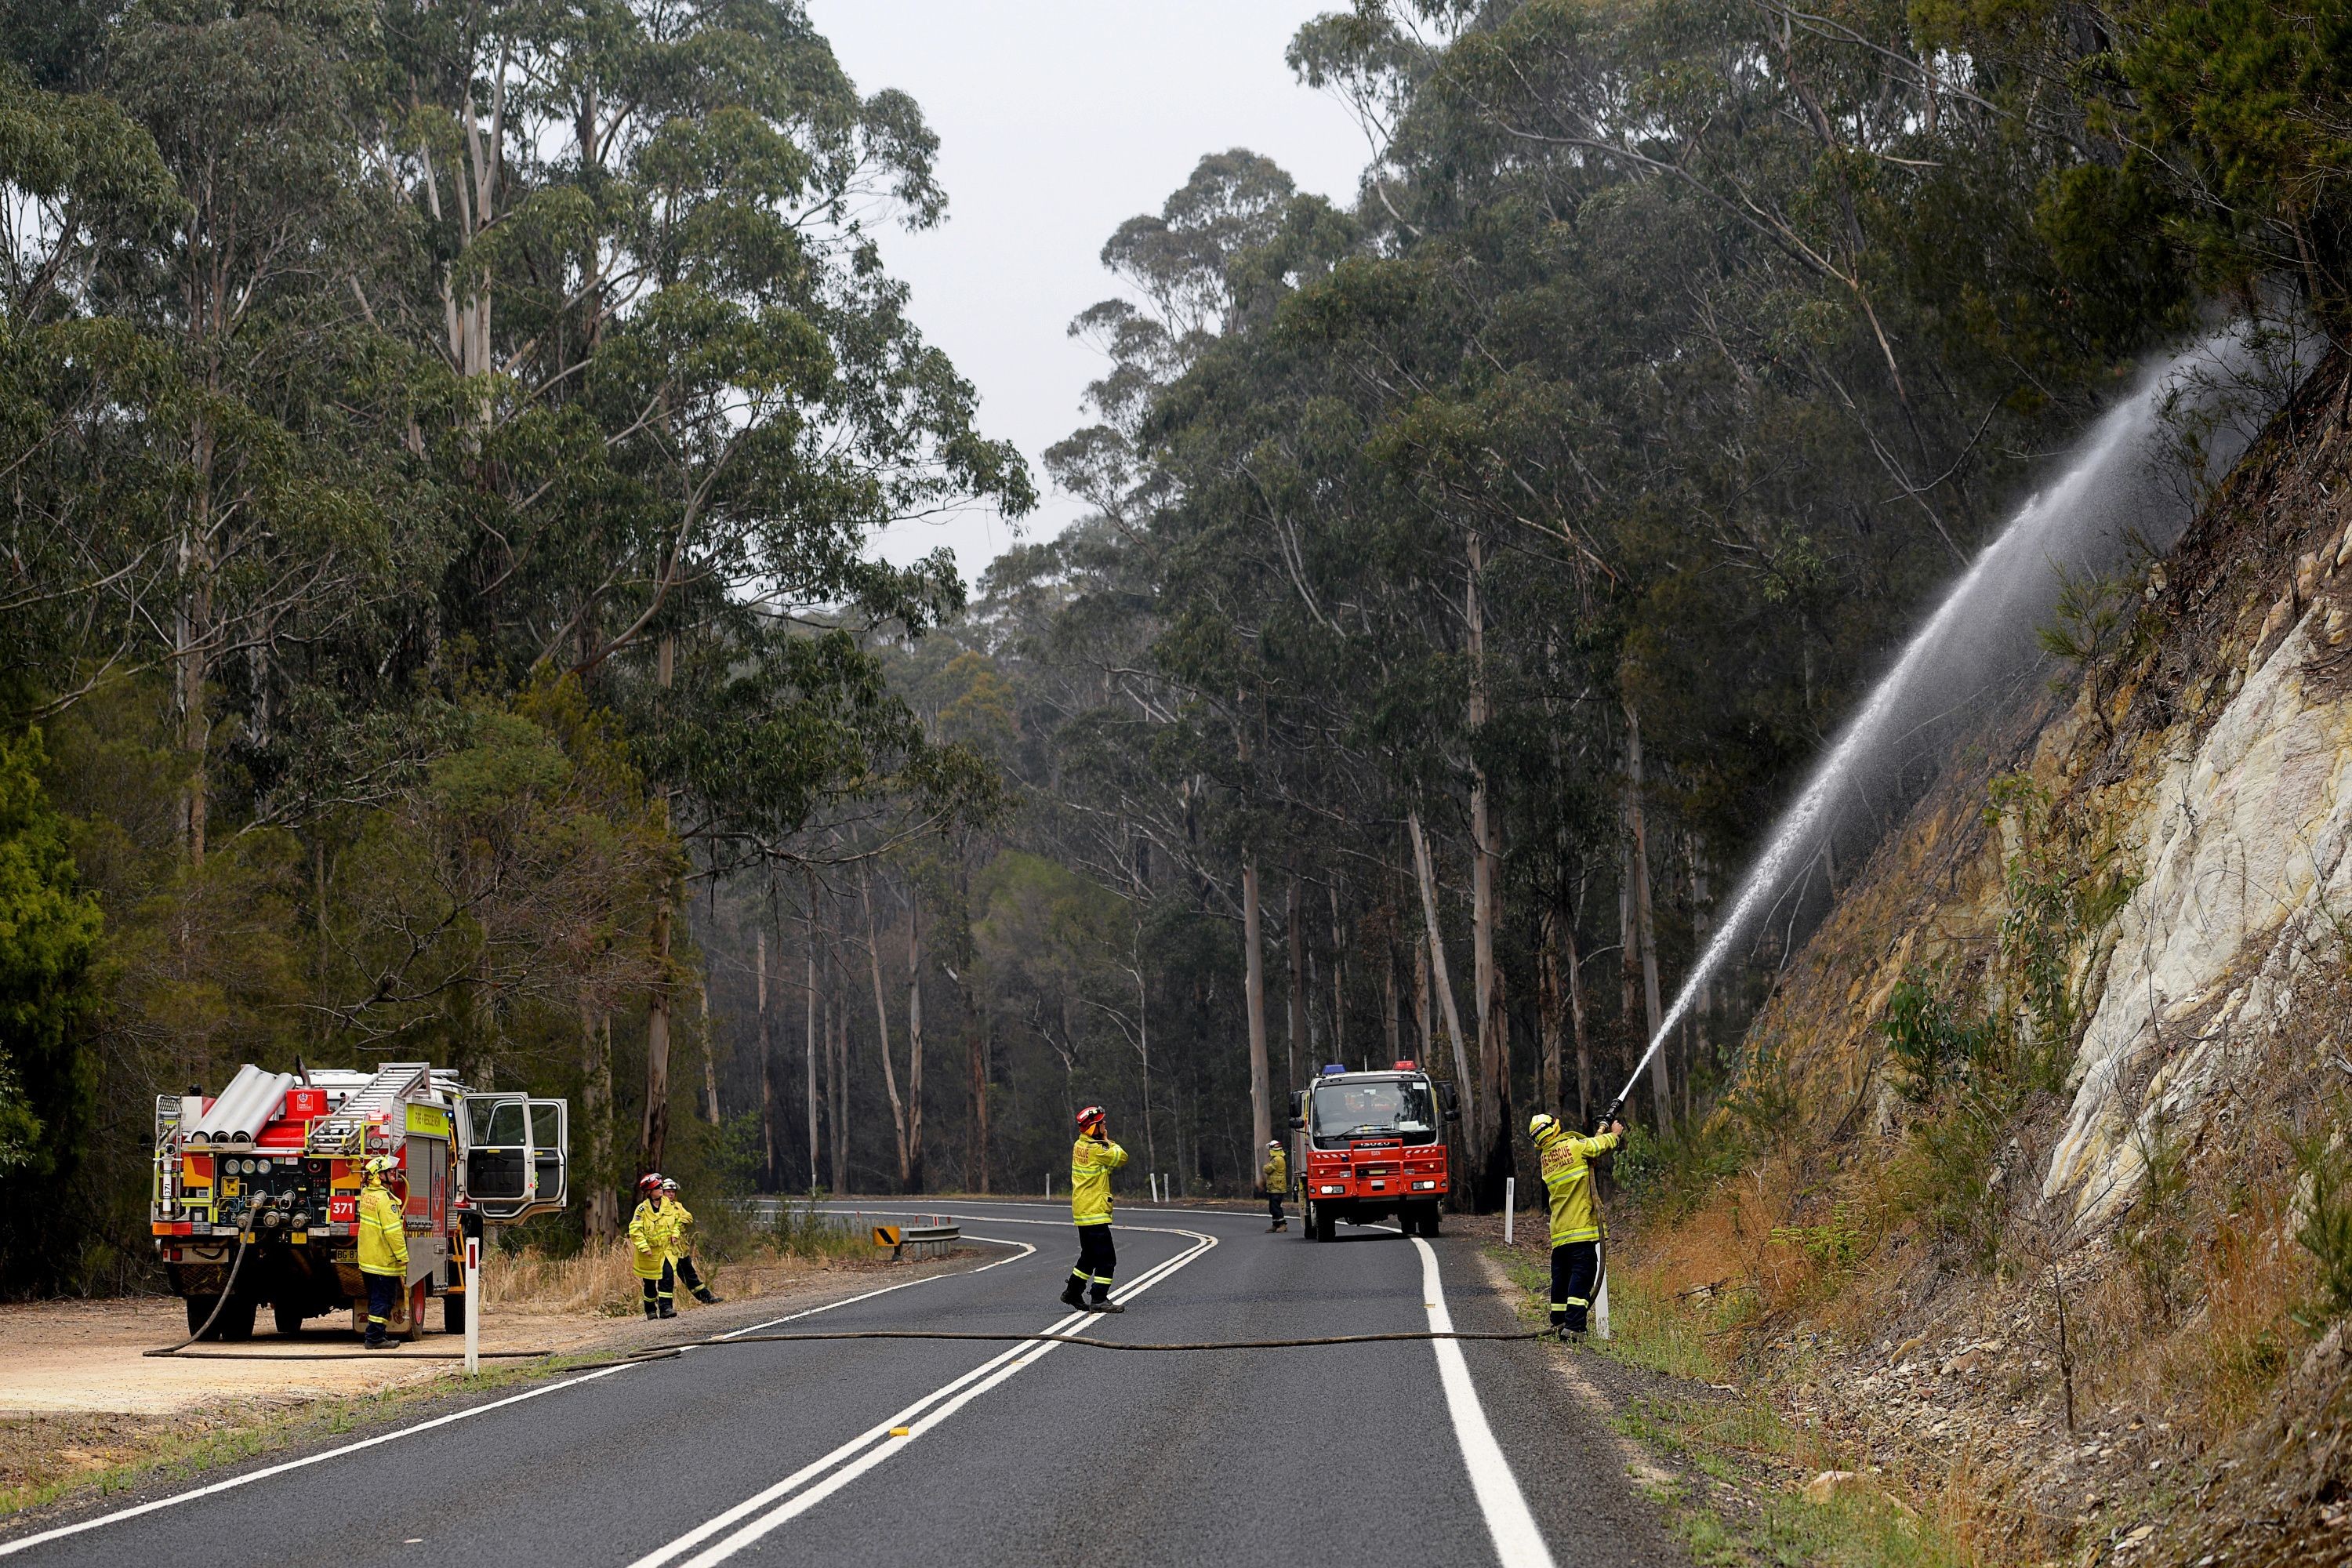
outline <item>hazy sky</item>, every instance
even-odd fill
[[[881,243],[891,270],[911,285],[913,319],[980,390],[982,432],[1015,441],[1029,458],[1045,502],[1024,524],[1027,538],[1049,536],[1076,515],[1076,503],[1052,493],[1038,455],[1081,424],[1080,393],[1103,367],[1094,352],[1065,336],[1069,319],[1116,289],[1097,259],[1102,244],[1125,217],[1158,208],[1205,153],[1243,145],[1275,159],[1306,189],[1349,203],[1368,148],[1351,119],[1336,100],[1296,84],[1282,54],[1296,26],[1339,0],[809,0],[810,14],[862,92],[898,87],[916,98],[942,142],[937,173],[950,198],[947,222],[924,234],[886,233]],[[947,543],[969,581],[1013,539],[1003,521],[977,510],[948,522],[903,525],[880,542],[881,553],[901,563]]]

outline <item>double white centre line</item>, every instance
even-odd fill
[[[827,1454],[632,1563],[629,1568],[661,1568],[693,1552],[682,1568],[709,1568],[731,1557],[867,1473],[952,1416],[961,1408],[1052,1352],[1074,1327],[1098,1320],[1089,1311],[1071,1313],[1026,1341],[945,1384]],[[1200,1232],[1157,1226],[1121,1226],[1189,1237],[1195,1245],[1111,1292],[1121,1302],[1141,1294],[1217,1246],[1216,1238]]]

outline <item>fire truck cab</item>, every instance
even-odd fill
[[[350,1308],[358,1327],[366,1290],[357,1267],[357,1207],[368,1159],[385,1154],[398,1162],[388,1184],[403,1207],[410,1260],[392,1332],[416,1339],[428,1295],[443,1297],[445,1329],[464,1328],[463,1237],[473,1226],[509,1224],[565,1206],[568,1134],[565,1101],[469,1090],[448,1070],[410,1062],[371,1072],[317,1069],[278,1074],[247,1064],[215,1098],[192,1091],[158,1097],[151,1211],[152,1237],[174,1293],[184,1299],[189,1331],[227,1341],[250,1338],[258,1307],[269,1305],[279,1334],[298,1333],[305,1320]]]
[[[1412,1060],[1399,1060],[1390,1070],[1349,1072],[1340,1063],[1326,1066],[1310,1088],[1295,1094],[1290,1125],[1297,1135],[1305,1240],[1329,1241],[1337,1223],[1366,1224],[1394,1215],[1406,1235],[1436,1236],[1450,1180],[1445,1125],[1458,1118],[1452,1084],[1435,1082]]]

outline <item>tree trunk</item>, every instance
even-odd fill
[[[608,1242],[617,1237],[619,1227],[612,1159],[612,1081],[609,1019],[601,1018],[589,995],[583,992],[579,1003],[583,1042],[583,1118],[588,1137],[588,1166],[591,1181],[585,1210],[586,1234],[591,1242]]]
[[[1538,949],[1538,1005],[1540,1043],[1538,1095],[1540,1110],[1555,1113],[1562,1109],[1562,1046],[1564,1001],[1562,978],[1558,951],[1559,918],[1557,904],[1547,904],[1540,913]]]
[[[1643,800],[1643,763],[1638,718],[1630,706],[1626,709],[1628,781],[1635,916],[1640,945],[1647,1032],[1644,1044],[1658,1037],[1662,1022],[1662,1010],[1649,875]],[[1672,1089],[1665,1051],[1663,1047],[1652,1058],[1654,1106],[1661,1135],[1673,1131]]]
[[[1337,877],[1328,886],[1331,924],[1332,982],[1332,1060],[1346,1061],[1345,1035],[1345,995],[1346,983],[1344,931]]]
[[[1580,1127],[1590,1128],[1594,1112],[1592,1094],[1588,1001],[1581,973],[1575,920],[1581,904],[1580,895],[1561,930],[1575,1054],[1579,1121]]]
[[[968,1062],[972,1114],[970,1164],[976,1175],[976,1191],[982,1194],[990,1194],[988,1064],[990,1053],[990,1017],[983,1004],[976,1004]]]
[[[1245,955],[1245,989],[1253,1136],[1256,1149],[1262,1149],[1271,1137],[1270,1073],[1266,1027],[1260,887],[1255,851],[1244,851],[1243,868],[1244,915]]]
[[[763,1145],[762,1191],[775,1191],[781,1187],[778,1156],[771,1026],[769,1005],[766,931],[757,932],[755,968],[756,1040],[760,1061],[761,1121]]]
[[[669,1105],[669,1059],[671,1041],[671,963],[673,884],[664,883],[655,912],[654,944],[658,975],[653,986],[648,1006],[645,1101],[641,1129],[641,1154],[644,1170],[659,1171],[666,1156]],[[675,636],[665,633],[658,641],[657,682],[666,693],[673,683]],[[670,790],[666,784],[656,791],[658,819],[665,834],[670,829]]]
[[[1286,1083],[1291,1091],[1298,1088],[1302,1047],[1310,1078],[1321,1068],[1308,1036],[1303,909],[1300,884],[1294,862],[1288,879],[1286,895],[1286,938],[1289,984],[1287,1002]]]
[[[1425,931],[1415,937],[1412,944],[1413,959],[1412,986],[1419,1053],[1423,1064],[1433,1070],[1438,1058],[1432,1024],[1432,992],[1427,936]]]
[[[1401,1002],[1397,982],[1397,961],[1393,916],[1383,915],[1381,946],[1383,959],[1381,981],[1382,987],[1383,1033],[1388,1058],[1392,1061],[1402,1058],[1400,1013]]]
[[[804,1038],[806,1075],[806,1121],[810,1192],[813,1195],[819,1188],[819,1103],[818,1088],[819,1022],[818,995],[818,947],[816,889],[813,868],[806,871],[808,899]]]
[[[1499,827],[1491,820],[1486,773],[1473,763],[1470,811],[1473,853],[1473,898],[1474,976],[1479,1039],[1477,1091],[1479,1105],[1473,1165],[1480,1188],[1481,1207],[1499,1206],[1513,1167],[1510,1122],[1508,1014],[1504,1004],[1503,977],[1495,957],[1495,938],[1499,918]],[[1465,605],[1471,673],[1467,725],[1474,738],[1482,731],[1489,715],[1485,675],[1483,611],[1479,590],[1483,571],[1483,543],[1475,531],[1470,536]]]
[[[847,1193],[850,1180],[850,1129],[849,1125],[847,1000],[844,993],[847,982],[837,962],[830,965],[827,1000],[830,1089],[832,1108],[832,1152],[833,1191],[836,1194]]]
[[[716,1070],[716,1042],[710,1028],[707,981],[698,981],[698,1021],[702,1048],[708,1122],[715,1128],[721,1124],[721,1115]]]
[[[923,1133],[923,1030],[919,891],[910,879],[908,889],[908,1016],[909,1065],[908,1089],[908,1192],[919,1193],[926,1189]]]
[[[1436,886],[1426,839],[1417,812],[1408,813],[1408,826],[1415,858],[1417,880],[1423,910],[1429,962],[1450,1047],[1454,1077],[1462,1100],[1463,1128],[1466,1147],[1483,1152],[1485,1145],[1480,1136],[1480,1109],[1475,1078],[1471,1074],[1467,1042],[1463,1032],[1453,990],[1441,931]]]
[[[861,865],[861,895],[867,931],[867,946],[877,1027],[877,1038],[887,1093],[892,1115],[901,1189],[905,1191],[911,1177],[908,1120],[898,1085],[889,1042],[886,997],[870,892],[870,879]]]

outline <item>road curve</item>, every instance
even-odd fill
[[[1289,1350],[1121,1353],[1034,1340],[1024,1345],[891,1340],[710,1346],[668,1361],[572,1376],[204,1479],[18,1523],[0,1539],[0,1561],[33,1565],[330,1561],[340,1568],[523,1553],[571,1568],[678,1568],[878,1561],[929,1565],[1265,1563],[1381,1564],[1632,1565],[1689,1562],[1627,1484],[1613,1447],[1569,1399],[1542,1344],[1407,1342]],[[1267,1234],[1262,1216],[1232,1211],[1127,1205],[1117,1221],[1123,1316],[1069,1315],[1055,1298],[1076,1254],[1066,1206],[1019,1202],[875,1200],[847,1206],[876,1216],[946,1209],[995,1257],[992,1267],[861,1296],[767,1330],[759,1318],[734,1331],[945,1329],[1039,1335],[1050,1331],[1132,1342],[1261,1339],[1424,1330],[1447,1317],[1465,1331],[1517,1329],[1466,1242],[1342,1226],[1330,1245]]]

